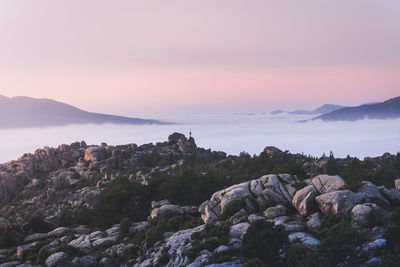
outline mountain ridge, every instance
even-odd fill
[[[345,107],[346,106],[343,106],[335,104],[325,104],[313,110],[299,110],[291,111],[277,110],[270,112],[271,115],[275,115],[283,113],[287,113],[293,115],[306,115],[319,114],[323,114],[331,112]]]
[[[0,96],[0,129],[26,128],[31,127],[39,127],[60,126],[72,124],[91,124],[89,123],[100,124],[106,123],[139,125],[144,124],[166,124],[168,123],[156,120],[135,118],[91,112],[85,111],[74,106],[61,102],[46,98],[35,98],[24,96],[19,96],[10,98],[5,96]]]
[[[374,103],[364,104],[359,106],[353,107],[347,107],[333,111],[332,112],[320,115],[312,119],[313,120],[320,119],[326,121],[354,121],[361,120],[366,118],[371,119],[392,119],[400,117],[400,96],[378,103]]]

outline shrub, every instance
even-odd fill
[[[0,247],[1,249],[10,248],[15,245],[16,245],[15,230],[10,227],[5,227],[0,233]]]
[[[299,245],[295,245],[291,247],[288,251],[286,259],[288,267],[306,267],[311,265],[309,261],[309,259],[313,257],[312,253],[313,251],[308,247],[304,245],[300,244]]]
[[[93,214],[95,226],[100,228],[105,229],[119,222],[126,217],[134,221],[145,220],[150,206],[150,202],[148,198],[148,193],[145,187],[139,184],[132,183],[125,177],[121,177],[112,181],[109,186],[100,193],[97,201],[94,206]]]
[[[388,251],[392,251],[394,250],[396,246],[400,245],[400,225],[395,225],[387,228],[385,233],[384,236],[385,240],[386,238],[386,243],[385,250]]]
[[[247,261],[243,264],[243,267],[266,267],[266,266],[263,262],[263,261],[258,258],[253,258]]]
[[[175,213],[167,211],[163,214],[155,218],[150,221],[151,227],[146,231],[145,236],[146,246],[149,247],[153,246],[155,243],[163,238],[163,233],[168,232],[175,232],[184,229],[195,227],[201,224],[201,223],[199,218],[195,218],[191,216],[185,215],[176,215]]]
[[[35,233],[46,233],[54,229],[48,224],[48,223],[44,221],[45,218],[43,214],[39,212],[35,214],[28,220],[28,223],[24,227],[27,229],[25,230],[31,231]]]
[[[89,225],[93,223],[93,211],[87,207],[83,206],[82,206],[75,210],[75,211],[73,215],[74,222],[75,224],[84,225]]]
[[[364,165],[358,158],[353,158],[350,162],[347,167],[344,174],[345,184],[346,182],[346,188],[350,190],[355,191],[360,188],[362,179],[363,180],[368,180],[368,174],[366,169]]]
[[[273,224],[271,223],[260,220],[253,223],[249,228],[244,236],[243,241],[242,253],[245,257],[250,258],[259,258],[265,263],[269,264],[273,263],[276,259],[279,251],[288,240],[287,234],[284,233],[281,227],[274,228]]]
[[[120,222],[120,226],[119,239],[123,239],[125,237],[129,235],[129,229],[131,225],[131,222],[129,218],[125,218]]]
[[[165,232],[164,230],[165,228],[161,226],[156,226],[150,228],[146,231],[145,238],[147,248],[148,248],[152,247],[155,243],[163,238],[163,233]]]
[[[238,212],[244,207],[245,203],[244,199],[235,199],[228,203],[224,208],[224,210],[221,216],[221,219],[224,220],[228,219],[234,215]]]
[[[323,257],[330,265],[328,266],[334,266],[340,262],[345,260],[347,256],[351,256],[356,255],[355,251],[357,247],[363,243],[366,239],[363,233],[352,227],[349,223],[345,222],[340,222],[331,227],[327,232],[326,237],[322,240],[320,245],[317,249],[317,254]]]
[[[378,185],[384,185],[390,188],[394,186],[394,181],[396,177],[396,173],[394,168],[391,166],[388,167],[382,166],[379,168],[372,174],[372,179],[371,177],[372,182]]]
[[[221,245],[227,245],[229,241],[229,227],[226,225],[222,225],[206,224],[203,230],[192,234],[190,238],[194,240],[192,244],[193,244],[192,248],[186,251],[185,250],[185,255],[193,259],[199,252],[203,250],[207,250],[212,251]]]

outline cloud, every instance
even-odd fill
[[[77,125],[39,129],[5,130],[0,130],[0,162],[15,159],[26,152],[32,152],[42,146],[57,146],[62,143],[68,143],[84,140],[89,144],[99,144],[103,142],[114,145],[133,143],[142,144],[167,140],[168,135],[176,131],[187,134],[191,131],[199,146],[227,152],[231,154],[238,154],[244,150],[252,154],[259,154],[267,146],[275,146],[283,150],[289,150],[293,153],[302,153],[318,156],[333,151],[336,157],[356,156],[362,158],[366,156],[378,156],[386,152],[395,153],[400,152],[400,145],[398,141],[400,137],[400,119],[392,120],[366,120],[354,122],[330,122],[314,121],[306,123],[296,123],[297,120],[307,118],[303,116],[274,116],[257,114],[253,116],[239,115],[214,115],[210,116],[181,114],[172,117],[165,115],[156,119],[172,119],[185,124],[179,125],[171,125],[159,126],[155,125],[141,126],[85,125]]]

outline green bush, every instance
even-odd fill
[[[75,211],[73,215],[74,223],[80,225],[91,225],[93,222],[93,210],[89,209],[88,207],[82,206],[75,210]]]
[[[390,188],[392,188],[394,185],[394,181],[397,177],[395,170],[395,168],[391,166],[382,166],[376,170],[372,175],[371,181],[377,185],[384,185]]]
[[[185,250],[185,255],[193,259],[199,252],[203,250],[207,250],[212,251],[221,245],[228,245],[229,241],[229,226],[225,225],[206,224],[202,231],[196,232],[191,235],[191,239],[193,240],[192,244],[192,248],[186,251]]]
[[[245,204],[245,200],[243,199],[235,199],[228,203],[224,208],[224,210],[221,216],[221,219],[224,220],[228,219],[234,215],[238,212],[243,208]]]
[[[44,215],[41,213],[39,212],[30,217],[30,218],[27,223],[24,227],[28,232],[39,233],[46,233],[54,229],[48,223],[44,221],[45,219]]]
[[[327,232],[326,236],[321,242],[320,246],[317,248],[316,253],[325,259],[330,265],[328,266],[335,266],[339,263],[345,260],[348,256],[352,256],[356,255],[356,248],[362,244],[366,240],[366,236],[361,232],[354,228],[347,222],[340,222],[331,227]]]
[[[313,254],[313,250],[306,246],[301,244],[297,245],[291,246],[287,253],[286,261],[288,267],[307,267],[313,265],[311,264],[310,263],[310,259],[314,256]]]
[[[165,232],[164,230],[165,228],[161,226],[157,226],[149,228],[146,232],[145,237],[145,239],[147,248],[149,248],[153,246],[156,242],[162,240],[163,238],[163,233]]]
[[[125,218],[120,222],[120,226],[119,239],[122,239],[129,235],[129,229],[131,225],[131,222],[129,218]]]
[[[145,187],[139,184],[130,182],[127,177],[121,177],[112,181],[109,186],[101,192],[94,206],[93,214],[95,226],[100,228],[105,229],[115,224],[120,222],[123,218],[127,217],[133,221],[145,220],[150,208],[150,201],[148,197],[148,193]]]
[[[151,227],[146,231],[145,236],[146,246],[149,247],[153,246],[155,243],[163,238],[163,233],[168,232],[175,232],[183,229],[192,228],[197,226],[201,224],[200,218],[196,218],[188,215],[178,215],[172,212],[168,211],[163,214],[155,218],[150,221]]]
[[[357,158],[353,158],[348,164],[344,174],[344,179],[346,184],[346,188],[352,191],[355,191],[360,188],[361,184],[361,181],[365,180],[369,180],[369,177],[366,166]]]
[[[15,230],[10,227],[5,227],[0,233],[0,249],[2,249],[11,248],[11,247],[16,245],[16,243]]]
[[[276,227],[274,228],[273,224],[262,220],[260,220],[253,223],[249,228],[244,236],[243,240],[242,253],[246,258],[258,258],[262,260],[265,264],[271,264],[277,259],[279,250],[288,242],[288,238],[286,233],[284,233],[281,227]]]
[[[393,251],[396,246],[400,245],[400,225],[394,225],[387,228],[385,233],[384,236],[385,240],[386,238],[386,243],[385,250],[388,251]]]
[[[251,259],[250,259],[243,264],[243,267],[266,267],[266,264],[262,263],[264,262],[258,258],[253,258]]]

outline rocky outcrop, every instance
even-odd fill
[[[200,206],[199,210],[202,215],[203,221],[207,223],[215,220],[223,213],[224,209],[232,200],[243,199],[247,210],[255,210],[256,208],[253,203],[257,203],[261,207],[276,205],[280,204],[288,206],[291,202],[296,190],[293,185],[298,179],[287,174],[280,174],[278,175],[266,175],[258,179],[232,186],[213,194],[210,200],[205,202]]]
[[[345,184],[344,180],[339,176],[331,176],[323,174],[324,175],[319,175],[315,177],[311,180],[311,183],[319,194],[325,194],[333,191],[337,191],[343,188]]]
[[[347,190],[342,190],[340,191],[336,191],[320,195],[315,199],[318,204],[319,208],[323,214],[327,215],[344,216],[356,205],[364,201],[366,199],[362,193],[355,193],[351,191]]]
[[[95,147],[90,147],[86,149],[85,153],[84,160],[89,162],[94,161],[99,161],[105,159],[107,154],[106,151],[105,147],[101,146],[93,146]]]

